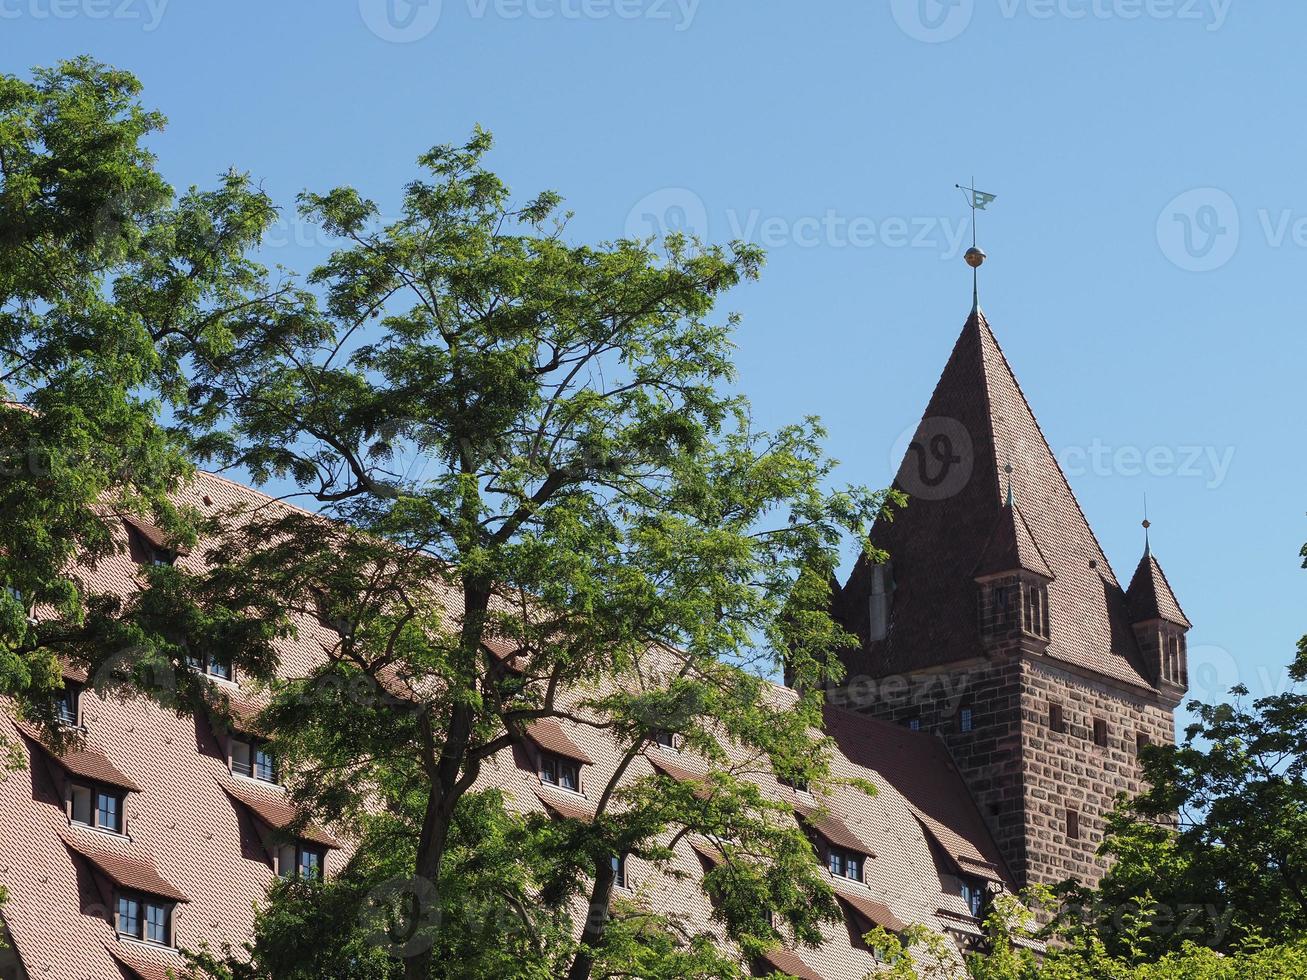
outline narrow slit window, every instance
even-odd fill
[[[1051,703],[1049,706],[1049,726],[1052,731],[1064,734],[1066,730],[1064,714],[1062,705],[1057,703]]]

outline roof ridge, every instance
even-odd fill
[[[1068,489],[1071,501],[1075,506],[1106,568],[1117,588],[1122,589],[1120,581],[1087,516],[1043,430],[1038,417],[1025,394],[1020,382],[995,334],[982,313],[979,321],[989,336],[1015,389],[1032,421],[1039,436],[1060,477]],[[989,398],[989,377],[987,371],[984,379],[987,402]],[[987,419],[992,429],[992,414],[987,414]],[[982,344],[982,362],[985,357]]]
[[[1040,560],[1048,571],[1052,573],[1052,567],[1043,551],[1036,536],[1026,520],[1025,516],[1019,505],[1014,501],[1011,506],[1016,516],[1020,521],[1022,526],[1025,530]]]

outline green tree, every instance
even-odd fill
[[[1307,942],[1301,938],[1277,945],[1260,940],[1248,940],[1223,953],[1191,941],[1176,942],[1175,948],[1158,953],[1148,937],[1155,925],[1156,910],[1149,901],[1136,900],[1122,920],[1117,951],[1113,953],[1096,933],[1073,926],[1038,929],[1030,909],[1057,906],[1052,890],[1035,888],[1021,897],[1002,896],[986,919],[989,949],[967,957],[968,974],[975,980],[1241,980],[1248,977],[1269,980],[1285,980],[1302,976],[1307,969]],[[928,977],[932,973],[906,969],[903,977]]]
[[[1249,691],[1242,685],[1233,688],[1231,701],[1213,705],[1192,702],[1187,706],[1196,716],[1180,746],[1150,746],[1142,759],[1150,788],[1135,800],[1123,800],[1110,818],[1101,852],[1114,860],[1096,892],[1067,886],[1072,912],[1115,953],[1142,953],[1156,957],[1192,942],[1229,952],[1254,939],[1282,943],[1300,939],[1307,931],[1307,698],[1300,685],[1307,677],[1307,640],[1304,636],[1289,675],[1296,685],[1289,690],[1249,701]],[[1137,928],[1122,929],[1123,918],[1133,921]]]
[[[241,175],[229,172],[215,191],[192,190],[178,199],[158,173],[145,141],[165,123],[140,103],[138,83],[131,75],[82,58],[34,71],[30,80],[0,76],[0,466],[0,694],[25,696],[37,717],[50,714],[49,695],[63,683],[54,654],[122,622],[116,601],[89,591],[83,571],[112,550],[111,524],[119,513],[143,515],[183,538],[191,533],[188,518],[170,503],[169,493],[190,470],[183,437],[160,422],[164,409],[178,406],[186,391],[186,363],[198,351],[192,340],[220,344],[227,329],[277,297],[247,254],[275,215],[270,202]],[[39,622],[29,615],[39,605]]]
[[[341,879],[305,893],[277,893],[250,954],[263,975],[320,975],[278,971],[277,962],[323,962],[323,948],[358,957],[358,936],[376,928],[365,907],[380,892],[384,915],[403,917],[407,932],[391,945],[407,976],[728,976],[736,958],[613,896],[615,855],[667,863],[672,842],[693,833],[715,839],[726,860],[707,877],[721,919],[746,955],[782,937],[812,940],[835,908],[805,837],[721,748],[725,738],[777,773],[819,784],[827,778],[825,744],[808,732],[819,725],[824,654],[848,640],[824,612],[843,534],[860,538],[887,498],[858,488],[828,490],[831,469],[814,419],[768,433],[755,428],[745,399],[732,391],[731,334],[735,321],[709,321],[716,299],[758,271],[762,256],[750,246],[704,247],[673,235],[657,255],[650,242],[571,245],[554,193],[518,206],[482,161],[491,139],[480,131],[463,147],[436,147],[419,160],[425,173],[406,187],[398,219],[381,225],[376,206],[349,187],[300,197],[301,213],[340,239],[340,247],[308,280],[320,296],[230,334],[228,347],[196,362],[182,421],[205,434],[196,444],[212,460],[294,485],[319,511],[229,514],[209,572],[187,586],[190,598],[271,622],[291,610],[333,626],[323,664],[306,678],[271,684],[276,698],[261,720],[298,777],[293,788],[310,810],[360,834],[360,853]],[[488,759],[523,743],[529,722],[564,717],[606,733],[623,761],[609,784],[593,787],[594,821],[540,821],[497,815],[475,791]],[[619,787],[635,759],[666,731],[717,766],[716,775],[696,786],[657,776]],[[469,962],[503,954],[493,968],[466,967],[467,907],[517,920]],[[528,874],[500,883],[473,845],[494,829]],[[782,705],[759,675],[779,670],[782,653],[805,695]],[[352,929],[309,929],[307,941],[275,926],[317,910]],[[579,905],[591,910],[576,941],[565,914]]]

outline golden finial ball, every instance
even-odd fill
[[[985,261],[987,257],[986,253],[979,248],[973,246],[967,250],[964,257],[967,264],[974,269],[978,269]]]

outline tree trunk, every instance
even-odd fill
[[[463,771],[475,719],[473,709],[465,704],[460,704],[453,709],[438,758],[429,714],[424,714],[421,721],[426,753],[426,765],[431,781],[423,827],[418,844],[414,873],[417,878],[431,883],[435,889],[435,900],[439,901],[440,876],[454,810],[461,792],[457,786]],[[464,611],[460,642],[468,659],[467,683],[475,687],[477,658],[484,628],[484,616],[489,604],[490,592],[484,583],[463,581]],[[404,973],[406,980],[429,980],[434,951],[428,946],[404,958]],[[437,921],[437,931],[444,926]]]
[[[614,870],[608,860],[598,864],[584,928],[580,938],[581,945],[567,974],[567,980],[589,980],[594,966],[595,951],[601,946],[609,919],[609,905],[614,879]]]

